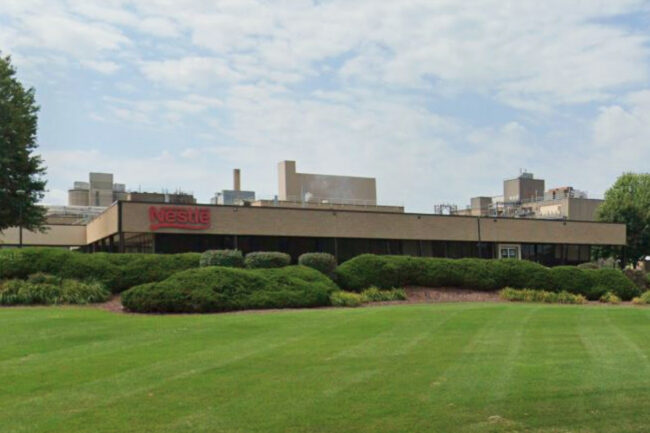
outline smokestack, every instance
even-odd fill
[[[233,172],[233,187],[234,191],[240,191],[240,169],[234,169]]]

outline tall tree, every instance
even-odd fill
[[[0,231],[12,226],[18,226],[31,230],[43,230],[45,219],[45,209],[36,204],[43,198],[46,182],[43,178],[45,171],[41,157],[34,153],[38,146],[36,142],[38,105],[36,105],[33,88],[25,89],[16,77],[16,71],[9,56],[0,58]]]
[[[597,217],[599,221],[608,222],[625,223],[627,230],[627,246],[624,256],[620,249],[608,248],[603,248],[600,253],[602,256],[617,257],[623,260],[624,264],[635,264],[641,256],[650,254],[650,173],[639,174],[631,173],[625,173],[619,177],[612,187],[605,194],[605,200],[598,210]]]

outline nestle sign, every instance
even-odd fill
[[[194,207],[186,207],[168,206],[162,207],[150,206],[149,210],[150,230],[154,231],[163,228],[173,228],[193,230],[203,230],[210,227],[210,214],[209,209]]]

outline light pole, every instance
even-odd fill
[[[19,248],[22,248],[23,244],[23,201],[22,197],[24,197],[27,191],[20,189],[16,191],[16,195],[20,197],[18,210],[19,216]]]

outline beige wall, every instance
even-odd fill
[[[626,229],[624,224],[607,224],[592,222],[581,222],[577,221],[522,219],[499,218],[495,219],[489,218],[481,218],[481,237],[484,242],[505,242],[516,243],[520,242],[541,243],[597,244],[606,245],[625,245]]]
[[[31,245],[38,246],[81,246],[86,245],[86,226],[80,225],[47,225],[47,233],[33,232],[23,229],[23,245],[27,246]],[[0,235],[0,246],[5,245],[19,245],[19,230],[16,226],[3,231]]]
[[[598,208],[603,202],[603,200],[595,199],[589,199],[572,198],[568,199],[568,218],[572,220],[595,221],[596,217],[596,212]]]
[[[320,201],[325,200],[336,203],[352,203],[370,205],[376,205],[376,182],[374,178],[297,173],[295,161],[283,161],[278,164],[279,199],[285,201]]]
[[[333,237],[392,239],[439,240],[478,241],[478,221],[472,217],[346,211],[332,211],[300,209],[210,206],[211,225],[209,229],[198,231],[175,229],[162,229],[158,232],[175,233],[197,233],[284,236]],[[481,240],[488,242],[503,242],[514,243],[521,242],[624,245],[625,241],[625,225],[608,224],[568,221],[549,221],[529,219],[512,219],[500,218],[495,221],[491,218],[481,218]],[[123,207],[123,232],[149,232],[149,204],[124,202]]]
[[[118,232],[119,228],[118,226],[119,222],[118,212],[119,206],[116,204],[106,210],[86,226],[86,235],[87,243],[91,243]]]

